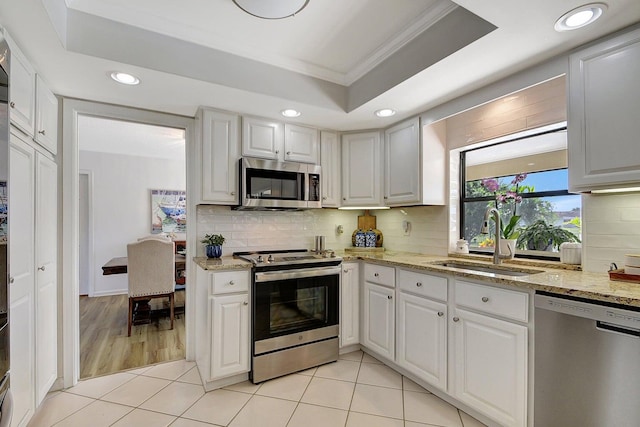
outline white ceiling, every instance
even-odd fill
[[[312,0],[298,16],[281,20],[261,20],[244,13],[228,0],[22,0],[0,2],[0,24],[6,28],[56,94],[192,116],[200,105],[275,118],[283,108],[297,108],[304,114],[294,121],[331,129],[344,130],[382,127],[428,109],[614,31],[640,21],[640,0],[611,0],[604,16],[592,26],[564,34],[553,31],[554,20],[565,12],[585,3],[579,0],[458,0],[454,3],[437,0]],[[143,82],[137,87],[119,86],[106,76],[115,69],[137,74]],[[398,116],[378,120],[372,112],[383,107],[398,109]]]

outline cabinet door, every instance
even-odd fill
[[[202,201],[207,202],[226,204],[238,204],[238,184],[240,149],[239,145],[239,117],[235,115],[212,111],[204,110],[201,115],[202,127]]]
[[[249,371],[249,324],[248,293],[232,295],[216,296],[210,298],[210,308],[212,316],[211,358],[211,380],[216,379]]]
[[[638,185],[640,181],[640,151],[638,147],[638,136],[640,132],[640,121],[637,116],[640,109],[640,86],[637,79],[640,74],[640,30],[636,30],[623,35],[584,49],[570,56],[569,83],[568,134],[569,164],[569,189],[576,191],[621,186]]]
[[[370,283],[365,281],[364,288],[364,335],[361,342],[367,347],[382,356],[394,360],[395,333],[395,315],[394,290],[389,288]]]
[[[35,72],[30,63],[13,42],[8,38],[10,44],[11,54],[11,71],[10,82],[11,86],[10,95],[10,119],[12,123],[30,136],[33,136],[35,121]]]
[[[527,327],[460,309],[456,309],[453,321],[454,335],[454,396],[465,403],[495,420],[504,426],[525,426],[527,421]]]
[[[446,304],[401,292],[398,298],[398,364],[428,382],[446,391],[447,385],[447,310]]]
[[[36,83],[36,130],[34,138],[36,142],[53,154],[56,154],[57,150],[58,116],[58,101],[54,94],[47,87],[39,76],[37,76]]]
[[[280,123],[264,119],[249,117],[243,117],[242,148],[242,155],[246,156],[263,158],[275,160],[280,160],[281,152],[283,145],[283,125]]]
[[[399,124],[385,131],[384,167],[384,201],[386,205],[394,205],[420,202],[420,176],[420,140],[419,119],[415,118]]]
[[[381,206],[381,173],[382,169],[380,132],[369,132],[358,134],[347,134],[342,136],[342,206]]]
[[[337,133],[333,132],[323,131],[320,134],[321,169],[322,203],[323,207],[340,207],[340,147]]]
[[[319,157],[319,145],[318,130],[313,128],[306,127],[290,124],[285,124],[284,144],[285,152],[284,161],[291,161],[317,164]]]
[[[42,401],[50,389],[57,377],[57,229],[57,165],[52,161],[41,154],[36,154],[36,220],[35,235],[37,243],[35,250],[35,264],[37,268],[35,284],[36,318],[36,406]]]
[[[10,178],[9,187],[11,202],[9,207],[10,259],[10,350],[11,372],[11,389],[13,396],[13,425],[25,425],[35,409],[35,363],[34,359],[35,349],[35,302],[34,289],[35,285],[34,262],[34,222],[35,154],[33,149],[15,135],[11,133],[10,160]]]
[[[357,344],[360,344],[359,335],[359,304],[360,300],[359,295],[359,263],[344,263],[342,269],[341,293],[340,298],[340,347]]]

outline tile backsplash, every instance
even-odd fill
[[[615,262],[622,269],[624,265],[624,254],[640,253],[640,193],[623,193],[616,194],[583,195],[582,199],[583,219],[583,267],[584,271],[601,272],[606,272],[611,262]]]

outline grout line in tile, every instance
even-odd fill
[[[85,397],[93,400],[89,403],[88,404],[83,406],[75,411],[69,414],[52,425],[54,425],[54,426],[60,423],[64,420],[68,418],[78,412],[90,405],[94,403],[97,399],[91,398],[85,396],[81,396],[81,397]],[[66,393],[66,394],[74,396],[78,396],[79,395],[74,395],[71,393]],[[34,418],[36,413],[34,412],[33,416],[30,418],[32,419]],[[38,407],[36,410],[37,413],[37,409],[40,409]],[[65,393],[64,391],[60,393]]]

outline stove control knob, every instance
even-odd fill
[[[272,254],[271,253],[268,257],[267,261],[269,262],[273,262],[274,260],[274,258]]]
[[[259,263],[265,262],[264,261],[262,255],[259,255],[257,258],[256,262]]]

